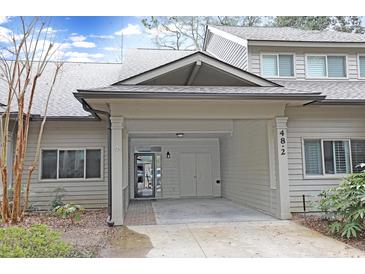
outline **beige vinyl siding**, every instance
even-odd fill
[[[64,194],[64,201],[79,204],[86,208],[98,208],[107,206],[107,127],[106,122],[102,121],[47,121],[46,124],[41,147],[44,148],[56,148],[60,149],[65,148],[85,148],[89,147],[102,148],[103,157],[102,180],[62,180],[46,181],[40,180],[39,168],[33,173],[31,183],[31,193],[30,204],[37,209],[49,209],[52,201],[57,193],[57,189],[61,189],[60,194]],[[25,162],[25,171],[34,158],[36,150],[36,143],[40,122],[33,122],[30,129],[28,149]]]
[[[279,47],[249,46],[248,51],[248,58],[249,62],[248,67],[249,71],[257,75],[261,75],[261,53],[294,53],[295,57],[295,73],[296,79],[301,80],[306,80],[306,55],[315,54],[332,54],[347,55],[347,71],[348,79],[353,80],[358,79],[358,53],[365,53],[365,49],[361,48],[320,48],[302,47],[304,48],[296,47]]]
[[[275,214],[277,206],[276,199],[276,190],[270,190],[269,154],[267,128],[267,120],[234,120],[234,128],[232,136],[227,136],[221,139],[220,147],[221,155],[222,189],[222,196],[239,204],[255,208],[270,213]]]
[[[130,146],[130,180],[131,184],[130,187],[133,187],[134,177],[134,152],[138,146],[139,147],[160,146],[162,151],[161,154],[161,162],[162,172],[161,181],[162,193],[156,193],[157,198],[180,198],[180,190],[179,155],[182,153],[210,153],[212,161],[212,175],[213,197],[221,197],[221,189],[220,184],[216,184],[215,182],[220,179],[220,163],[219,140],[216,138],[202,138],[192,139],[184,138],[179,140],[175,139],[159,138],[132,138]],[[171,158],[167,160],[166,155],[167,151],[170,151]],[[133,198],[133,191],[131,188],[131,198]]]
[[[341,178],[334,178],[324,177],[313,179],[306,177],[304,173],[302,140],[306,138],[326,138],[330,139],[365,138],[365,120],[362,118],[365,114],[365,109],[362,107],[320,106],[295,107],[287,108],[286,114],[288,118],[288,149],[289,171],[290,205],[292,212],[298,212],[303,210],[302,201],[302,195],[305,195],[308,201],[307,205],[311,207],[311,202],[319,201],[318,195],[321,191],[330,187],[336,186],[341,182]],[[312,205],[311,209],[316,210]]]
[[[243,45],[237,43],[225,38],[215,34],[210,33],[209,39],[207,44],[206,51],[210,53],[219,59],[223,60],[225,62],[242,69],[247,70],[247,62],[248,64],[247,55],[247,48]]]

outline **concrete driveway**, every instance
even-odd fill
[[[299,225],[291,221],[281,221],[277,220],[269,221],[262,220],[260,221],[205,223],[178,224],[166,225],[144,225],[115,228],[114,235],[109,245],[101,253],[101,257],[190,257],[290,257],[364,257],[365,255],[362,251]]]

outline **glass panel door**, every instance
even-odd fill
[[[135,160],[134,164],[135,168],[135,198],[154,198],[155,194],[155,176],[154,172],[155,168],[155,155],[152,153],[136,153],[135,156]]]

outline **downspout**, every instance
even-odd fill
[[[89,106],[85,100],[81,99],[81,100],[84,110],[89,112],[93,114],[93,115],[96,119],[101,120],[98,114],[104,115],[106,116],[108,120],[107,137],[107,143],[108,165],[108,213],[107,224],[110,228],[114,226],[114,222],[112,220],[112,163],[111,138],[111,126],[110,113],[106,111],[99,110],[93,109],[90,105]]]

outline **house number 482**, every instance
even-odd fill
[[[281,150],[280,154],[283,156],[287,155],[286,154],[286,147],[285,149],[286,139],[285,132],[286,131],[282,130],[279,132],[280,144],[281,145],[280,152]]]

